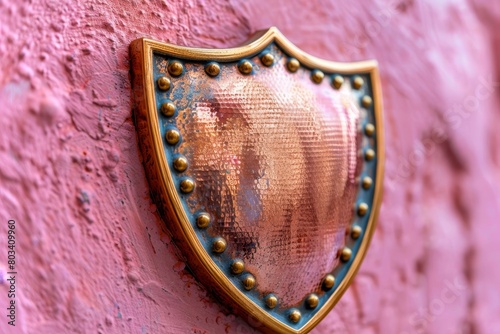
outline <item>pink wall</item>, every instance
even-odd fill
[[[17,223],[17,321],[15,330],[6,324],[5,311],[0,312],[0,333],[253,333],[245,321],[221,307],[184,268],[150,198],[132,121],[128,45],[133,39],[144,36],[188,46],[227,47],[241,43],[254,31],[275,25],[301,49],[323,58],[346,61],[374,58],[380,61],[385,107],[387,150],[385,194],[377,230],[370,251],[353,285],[329,316],[315,329],[314,333],[500,333],[500,186],[500,55],[500,4],[488,0],[340,1],[234,0],[144,1],[0,0],[0,272],[7,272],[6,245],[7,218],[15,218]],[[7,306],[8,283],[0,281],[0,310]]]

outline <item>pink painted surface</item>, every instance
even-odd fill
[[[185,268],[150,199],[131,116],[128,46],[133,39],[145,36],[189,46],[226,47],[243,42],[253,31],[275,25],[301,49],[323,58],[347,61],[375,58],[380,61],[385,107],[387,150],[385,197],[372,246],[357,278],[340,303],[313,332],[318,333],[500,333],[500,267],[497,260],[500,249],[500,134],[497,129],[500,121],[500,4],[484,0],[322,2],[318,1],[213,1],[99,1],[41,0],[37,2],[0,0],[0,220],[0,271],[6,273],[6,220],[13,217],[17,223],[17,317],[15,329],[7,325],[5,316],[0,317],[0,333],[253,333],[245,319],[258,326],[258,320],[239,318],[218,304]],[[0,309],[6,307],[8,286],[3,279],[0,285]]]

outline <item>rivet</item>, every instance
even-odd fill
[[[352,255],[352,250],[349,248],[347,247],[345,247],[341,250],[340,255],[340,259],[344,262],[348,262],[350,259]]]
[[[170,79],[164,76],[161,76],[157,81],[158,88],[163,91],[167,91],[169,89],[171,84]]]
[[[353,83],[353,88],[355,89],[359,89],[364,85],[364,81],[360,76],[356,76],[355,78],[354,76]]]
[[[275,308],[277,305],[278,301],[277,297],[273,294],[268,294],[270,295],[266,296],[265,301],[266,306],[271,309]]]
[[[332,86],[336,89],[340,89],[344,82],[344,78],[340,75],[335,75],[332,79]]]
[[[288,317],[291,322],[296,323],[300,321],[301,317],[301,312],[297,309],[292,309],[289,314]]]
[[[239,274],[241,274],[244,270],[245,266],[243,261],[239,259],[237,259],[233,261],[230,268],[232,273],[236,275]]]
[[[373,182],[371,177],[367,176],[365,176],[362,180],[362,186],[365,190],[370,189],[370,186],[371,188]]]
[[[239,71],[243,74],[249,74],[252,72],[253,68],[253,66],[251,62],[247,60],[245,60],[241,62],[238,67]]]
[[[183,73],[184,69],[182,63],[178,61],[173,61],[169,63],[168,68],[169,73],[173,76],[177,77],[181,75]]]
[[[364,130],[366,135],[372,137],[375,132],[375,126],[371,123],[367,123],[365,126]]]
[[[287,67],[290,72],[295,72],[299,69],[300,65],[300,64],[298,60],[294,58],[290,58],[287,63]]]
[[[173,116],[176,110],[176,109],[175,105],[171,102],[166,102],[161,105],[160,110],[165,116],[169,117]]]
[[[224,252],[225,251],[227,247],[227,243],[225,239],[221,237],[216,237],[213,242],[212,245],[212,251],[219,254]]]
[[[362,228],[361,227],[356,225],[351,228],[351,238],[354,239],[358,239],[360,236],[362,232]]]
[[[334,286],[335,282],[335,278],[333,275],[329,274],[325,276],[323,280],[322,287],[325,290],[329,290]]]
[[[189,193],[193,191],[195,187],[194,181],[192,179],[188,178],[184,179],[180,182],[180,190],[184,193]]]
[[[324,77],[324,73],[323,72],[319,70],[316,70],[312,72],[311,77],[312,81],[318,84],[321,83]]]
[[[187,159],[183,156],[179,156],[174,160],[173,165],[176,171],[180,172],[184,172],[188,167],[188,163]]]
[[[210,215],[208,213],[202,212],[203,213],[199,213],[196,218],[196,223],[199,229],[200,228],[206,228],[210,225],[211,221]]]
[[[362,106],[366,108],[370,107],[372,105],[372,101],[373,102],[371,97],[367,95],[363,97],[361,103],[362,101]]]
[[[209,76],[214,77],[216,77],[220,72],[220,68],[219,64],[215,63],[210,63],[205,67],[205,71]]]
[[[245,290],[251,290],[255,285],[256,281],[254,276],[250,274],[248,274],[243,278],[242,283]]]
[[[365,153],[365,159],[368,161],[370,161],[374,159],[375,157],[375,153],[373,149],[367,149]]]
[[[273,54],[269,53],[266,53],[262,55],[260,59],[261,59],[262,64],[268,67],[274,64],[274,58]]]
[[[171,129],[166,132],[165,137],[168,144],[173,145],[177,144],[179,142],[180,138],[180,133],[175,129]]]
[[[365,203],[360,203],[358,206],[357,211],[357,213],[359,216],[363,216],[367,214],[369,208],[367,204]]]
[[[318,306],[319,302],[319,298],[316,294],[312,293],[314,294],[310,294],[306,299],[306,304],[307,308],[312,309],[316,308]]]

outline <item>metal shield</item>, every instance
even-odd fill
[[[275,27],[258,34],[246,45],[228,49],[189,48],[143,39],[135,40],[131,46],[136,125],[143,156],[143,161],[154,199],[165,222],[195,276],[225,304],[264,331],[283,333],[307,333],[333,308],[350,283],[363,260],[373,233],[381,200],[384,154],[381,91],[376,61],[337,63],[315,58],[295,47]]]

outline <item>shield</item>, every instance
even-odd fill
[[[155,202],[182,255],[198,280],[231,310],[241,315],[260,330],[281,333],[307,333],[331,310],[350,284],[363,259],[373,233],[381,199],[383,168],[383,140],[381,92],[376,61],[339,63],[322,60],[307,54],[293,45],[275,27],[258,34],[245,45],[228,49],[189,48],[143,39],[136,40],[131,45],[136,124],[146,172]]]

